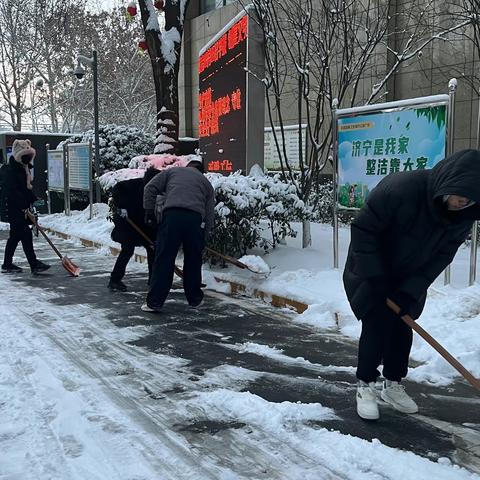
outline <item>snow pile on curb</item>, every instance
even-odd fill
[[[39,220],[40,225],[46,227],[51,228],[62,233],[110,246],[119,247],[119,244],[111,240],[110,235],[113,228],[113,223],[108,221],[109,209],[108,205],[101,203],[93,204],[93,218],[89,219],[90,213],[89,207],[82,211],[72,211],[70,217],[62,213],[41,216]]]

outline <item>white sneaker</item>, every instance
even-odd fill
[[[383,384],[383,388],[381,394],[381,398],[387,403],[393,406],[397,410],[404,413],[412,414],[418,412],[418,406],[406,392],[405,387],[398,382],[393,381],[385,380]]]
[[[360,380],[358,383],[357,388],[356,400],[357,404],[357,412],[359,416],[363,419],[370,420],[377,420],[380,416],[377,401],[377,394],[375,386],[375,382],[366,383]]]
[[[142,304],[141,309],[142,311],[152,313],[159,313],[160,311],[159,309],[155,309],[150,307],[147,303],[143,303],[145,304]]]

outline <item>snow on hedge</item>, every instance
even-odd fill
[[[216,196],[215,217],[216,215],[215,227],[210,241],[214,249],[235,256],[245,255],[249,249],[259,246],[267,250],[274,247],[284,238],[288,236],[296,237],[296,231],[291,227],[291,222],[311,218],[311,211],[297,195],[294,185],[282,182],[280,175],[270,176],[265,175],[258,169],[254,169],[251,175],[244,176],[237,172],[228,176],[210,173],[206,175],[214,187]],[[265,225],[269,232],[268,237],[264,235]]]
[[[202,161],[201,157],[194,155],[177,156],[169,154],[154,154],[150,155],[142,155],[133,157],[129,163],[127,168],[123,168],[118,170],[106,172],[98,179],[101,186],[104,190],[110,190],[118,182],[135,178],[143,177],[146,169],[152,167],[161,170],[173,167],[184,167],[192,160]]]
[[[154,136],[132,126],[121,126],[113,125],[104,125],[99,127],[100,167],[102,171],[110,171],[125,168],[129,165],[131,159],[139,155],[148,155],[154,151]],[[91,140],[94,146],[94,130],[89,130],[85,132],[71,137],[60,144],[57,149],[63,148],[63,144],[76,143],[85,143]]]

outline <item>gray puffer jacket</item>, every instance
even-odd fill
[[[143,205],[146,210],[154,210],[156,205],[157,195],[164,195],[163,211],[172,208],[182,208],[200,213],[205,223],[205,230],[207,234],[212,230],[214,221],[214,211],[215,203],[214,190],[211,184],[203,174],[195,168],[191,167],[172,167],[162,172],[156,176],[146,185],[144,190]]]

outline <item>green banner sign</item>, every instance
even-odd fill
[[[396,111],[386,111],[338,118],[338,175],[339,181],[338,202],[341,207],[352,208],[361,208],[370,192],[382,178],[391,173],[431,168],[439,161],[445,158],[446,146],[446,105],[414,107]]]

